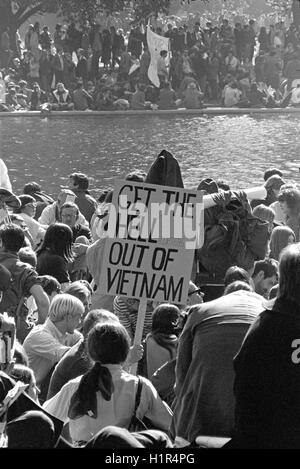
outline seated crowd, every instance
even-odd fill
[[[14,362],[0,364],[0,403],[16,380],[28,385],[26,391],[9,412],[6,430],[6,445],[11,448],[63,447],[132,448],[201,447],[201,436],[216,437],[216,445],[228,447],[300,447],[300,427],[298,378],[299,317],[300,221],[300,188],[275,168],[264,173],[265,199],[242,199],[223,182],[204,178],[197,189],[225,201],[232,210],[240,208],[240,231],[227,235],[230,247],[217,244],[213,250],[213,230],[228,221],[220,212],[222,204],[205,211],[205,239],[203,247],[195,252],[195,261],[186,304],[171,304],[148,300],[141,344],[133,344],[140,300],[131,298],[105,295],[99,292],[99,274],[106,240],[107,216],[112,198],[112,190],[103,192],[97,201],[89,194],[89,177],[80,173],[70,174],[67,188],[60,189],[55,201],[36,183],[27,183],[19,196],[20,206],[10,215],[11,221],[0,225],[0,333],[15,330]],[[146,174],[136,171],[125,176],[128,181],[145,181]],[[139,432],[134,416],[147,423],[147,430]],[[133,364],[138,367],[137,376],[130,371]],[[216,213],[221,225],[212,221]]]
[[[144,27],[134,27],[125,36],[123,31],[114,27],[102,30],[99,24],[86,25],[81,31],[72,23],[68,27],[57,24],[53,37],[46,25],[41,33],[39,22],[29,26],[25,39],[25,49],[21,50],[19,38],[17,51],[11,50],[9,31],[3,31],[0,43],[0,62],[1,80],[6,89],[5,99],[0,102],[0,110],[5,111],[26,110],[63,111],[74,110],[79,111],[146,110],[157,109],[166,110],[179,108],[198,109],[209,105],[231,107],[275,107],[298,106],[300,102],[300,35],[296,25],[292,23],[288,29],[282,20],[269,28],[261,27],[259,32],[254,20],[241,24],[231,25],[227,19],[223,19],[221,24],[213,26],[209,21],[204,28],[196,21],[193,27],[168,25],[165,32],[159,26],[154,32],[170,39],[170,51],[162,50],[156,64],[160,87],[149,80],[148,71],[151,60]]]

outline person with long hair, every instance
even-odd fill
[[[266,309],[260,313],[248,333],[238,353],[234,359],[235,380],[234,385],[235,403],[235,436],[227,446],[233,448],[262,449],[295,449],[300,447],[300,396],[299,391],[300,381],[299,366],[300,310],[300,277],[298,273],[300,269],[300,243],[288,245],[281,253],[279,261],[279,286],[276,301],[266,305]]]
[[[136,395],[139,379],[143,382],[140,401],[136,414],[138,418],[147,417],[155,427],[167,431],[171,425],[172,412],[168,406],[161,400],[152,384],[145,378],[139,378],[126,372],[122,367],[127,358],[130,346],[130,338],[123,325],[112,323],[97,323],[88,334],[87,345],[88,353],[94,364],[88,372],[81,376],[70,381],[62,387],[61,391],[44,403],[44,408],[48,413],[69,424],[70,435],[73,442],[87,442],[104,427],[114,425],[123,428],[128,428],[134,413]]]
[[[49,226],[45,234],[43,243],[37,255],[37,271],[39,275],[50,275],[57,279],[63,286],[70,283],[70,278],[68,268],[69,263],[73,261],[72,246],[73,238],[72,229],[68,226],[60,223],[56,223]]]
[[[167,362],[172,360],[176,357],[178,342],[178,330],[180,314],[179,308],[175,305],[163,303],[155,308],[152,317],[152,331],[147,336],[143,343],[144,345],[144,355],[143,360],[139,362],[139,369],[143,375],[150,379],[156,370]]]
[[[288,188],[281,191],[278,198],[282,212],[284,213],[285,219],[285,224],[291,228],[294,231],[297,243],[299,241],[300,231],[300,190],[297,188]]]
[[[295,235],[292,229],[287,226],[277,226],[272,232],[270,242],[270,252],[269,257],[278,261],[281,252],[286,246],[290,244],[295,243]]]

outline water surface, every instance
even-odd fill
[[[300,115],[275,115],[235,116],[155,116],[119,117],[87,116],[43,119],[31,117],[0,118],[0,155],[7,164],[12,182],[16,192],[21,194],[24,183],[34,180],[40,183],[46,192],[56,196],[59,186],[66,184],[67,176],[74,171],[84,172],[90,176],[92,191],[112,186],[115,177],[123,177],[130,171],[138,168],[147,172],[160,151],[165,148],[176,156],[180,164],[186,187],[196,187],[201,179],[205,177],[223,178],[234,188],[242,188],[258,185],[262,182],[263,171],[272,166],[279,166],[288,178],[299,182]]]

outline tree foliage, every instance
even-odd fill
[[[131,12],[131,17],[138,22],[143,20],[146,21],[151,16],[161,14],[168,14],[172,0],[0,0],[0,30],[2,30],[8,25],[13,31],[17,29],[33,15],[39,13],[47,13],[60,12],[64,17],[71,18],[82,23],[86,21],[93,21],[99,13],[110,14],[122,11],[126,9]],[[300,16],[300,0],[268,0],[268,3],[272,5],[275,9],[282,11],[288,11],[291,7],[295,18],[298,12]],[[188,3],[196,0],[181,0],[182,3]],[[224,4],[229,6],[231,0],[224,0]],[[210,0],[201,0],[206,3]]]

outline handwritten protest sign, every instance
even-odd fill
[[[100,293],[130,297],[137,299],[163,301],[181,304],[186,302],[194,255],[194,249],[201,246],[203,230],[203,204],[202,193],[185,189],[125,181],[117,181],[115,188],[110,212],[108,233],[99,285]]]

